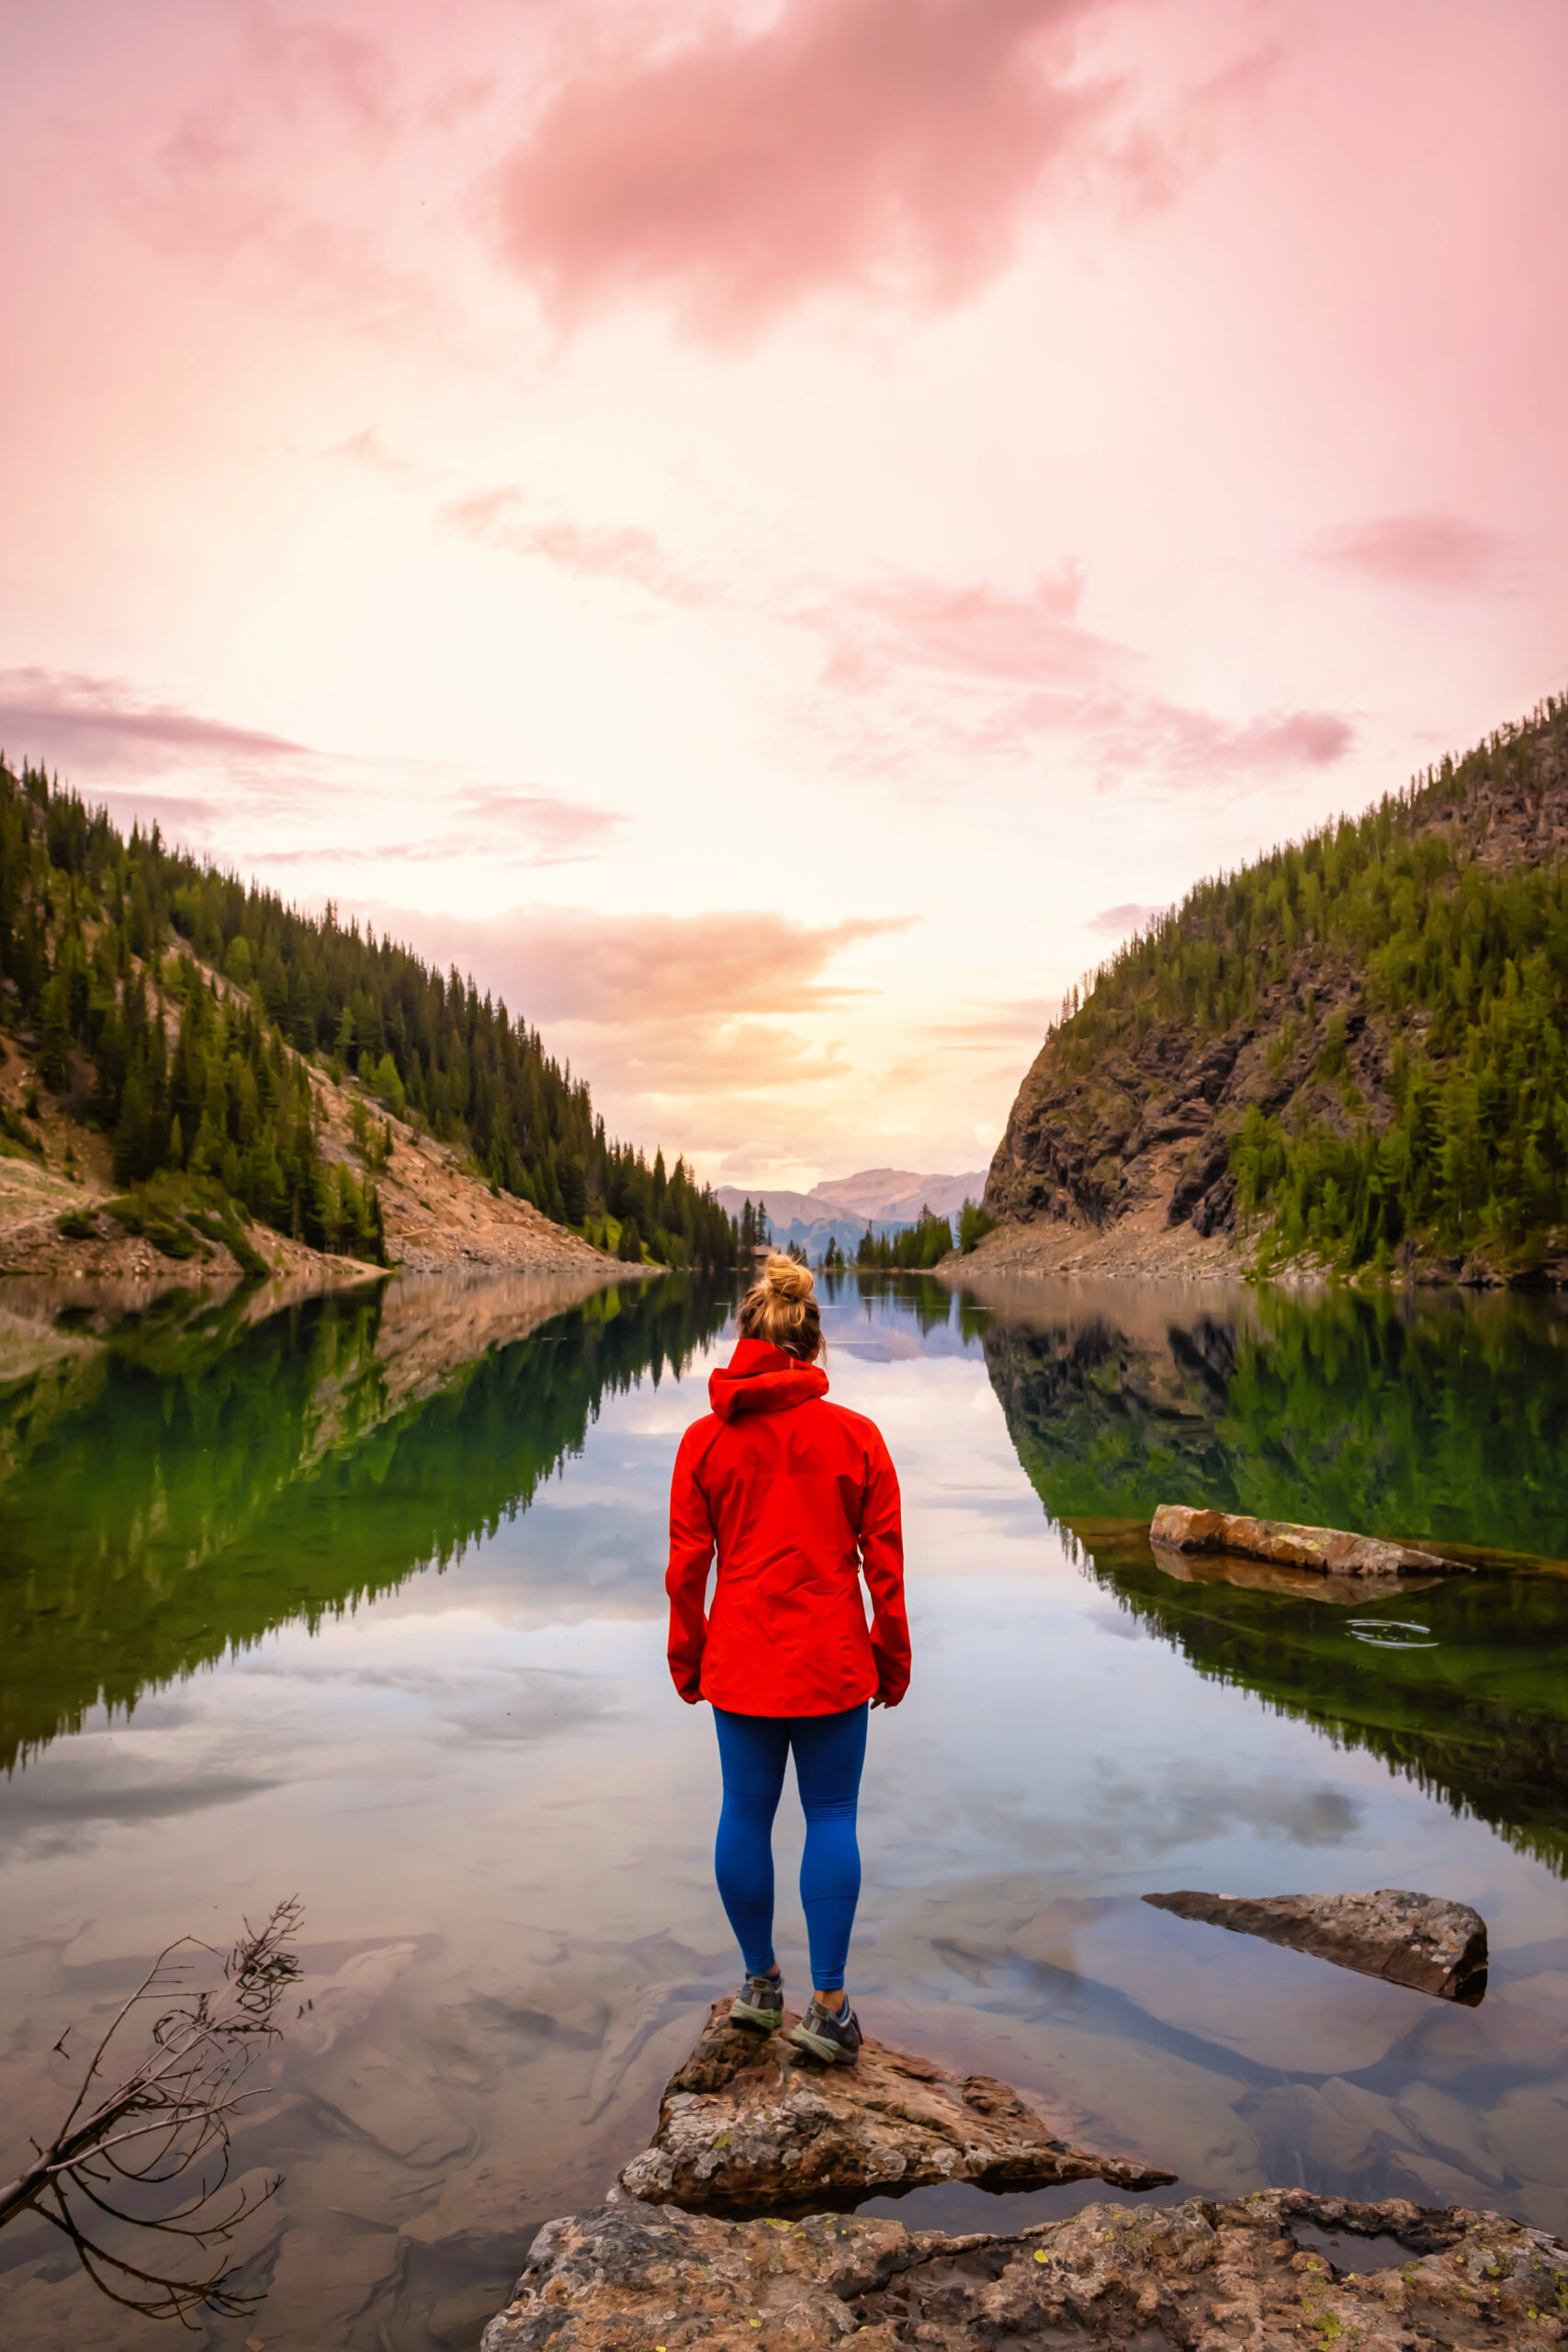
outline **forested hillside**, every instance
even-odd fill
[[[1457,761],[1449,758],[1402,793],[1192,891],[1179,909],[1134,939],[1070,998],[1021,1091],[987,1186],[987,1208],[1011,1223],[1055,1219],[1104,1228],[1162,1205],[1167,1225],[1245,1239],[1264,1269],[1303,1256],[1346,1267],[1517,1279],[1568,1278],[1568,699],[1554,698]]]
[[[547,1054],[539,1034],[452,970],[445,979],[408,949],[334,918],[304,916],[270,893],[164,846],[157,829],[124,839],[105,816],[28,766],[17,774],[0,760],[0,1031],[25,1045],[39,1084],[69,1103],[80,1124],[109,1138],[114,1182],[128,1188],[175,1177],[207,1201],[234,1200],[257,1220],[326,1250],[379,1255],[373,1102],[469,1156],[478,1175],[633,1261],[734,1263],[734,1222],[683,1166],[609,1140],[585,1085]],[[312,1057],[336,1080],[357,1079],[367,1102],[358,1126],[362,1173],[322,1156],[306,1061]],[[0,1151],[39,1152],[38,1121],[0,1098]]]

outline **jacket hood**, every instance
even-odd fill
[[[816,1363],[805,1363],[784,1351],[749,1337],[739,1341],[728,1365],[713,1370],[708,1383],[711,1409],[727,1423],[748,1412],[770,1412],[786,1409],[828,1394],[829,1377]]]

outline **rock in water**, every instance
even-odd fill
[[[1166,2185],[1177,2177],[1130,2159],[1086,2152],[1064,2142],[1004,2084],[986,2076],[954,2077],[928,2061],[866,2040],[855,2067],[820,2066],[774,2035],[766,2037],[729,2024],[728,2000],[716,2004],[703,2035],[663,2094],[654,2142],[620,2174],[621,2188],[637,2199],[696,2211],[733,2215],[851,2205],[869,2196],[953,2180],[1013,2191],[1095,2177],[1130,2189]]]
[[[870,2334],[876,2352],[911,2342],[957,2352],[992,2352],[996,2345],[1188,2346],[1371,2347],[1483,2344],[1498,2352],[1560,2343],[1568,2300],[1568,2247],[1547,2233],[1490,2213],[1418,2208],[1404,2200],[1364,2205],[1274,2188],[1224,2206],[1195,2199],[1165,2209],[1100,2205],[1010,2236],[907,2231],[897,2221],[833,2216],[739,2222],[626,2203],[545,2225],[509,2304],[485,2329],[481,2352],[671,2352],[692,2345],[716,2352],[786,2343],[799,2352]]]
[[[1487,1928],[1479,1913],[1465,1904],[1408,1891],[1385,1889],[1371,1893],[1247,1898],[1185,1890],[1144,1895],[1145,1902],[1182,1917],[1283,1944],[1357,1972],[1384,1978],[1438,1997],[1476,2005],[1484,1995],[1488,1962]]]
[[[1464,1573],[1463,1566],[1416,1547],[1332,1529],[1167,1504],[1157,1507],[1150,1527],[1150,1543],[1180,1551],[1233,1553],[1281,1565],[1349,1576],[1373,1576],[1411,1572]]]

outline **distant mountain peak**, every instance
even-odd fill
[[[983,1170],[958,1174],[931,1173],[879,1167],[816,1184],[807,1197],[829,1210],[847,1211],[875,1223],[882,1221],[914,1222],[923,1205],[942,1216],[954,1216],[967,1198],[979,1199],[987,1178]]]

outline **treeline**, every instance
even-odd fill
[[[93,1066],[86,1114],[112,1136],[116,1180],[131,1185],[164,1170],[212,1175],[263,1221],[322,1247],[378,1254],[379,1210],[372,1182],[322,1160],[304,1057],[319,1057],[336,1080],[351,1072],[390,1111],[469,1154],[481,1177],[634,1261],[732,1265],[738,1250],[734,1222],[685,1167],[609,1140],[585,1086],[546,1052],[538,1033],[453,970],[445,978],[389,938],[288,909],[278,897],[164,846],[158,827],[123,838],[107,817],[29,766],[18,775],[0,760],[0,996],[37,1037],[36,1062],[46,1086],[65,1091],[76,1054]],[[181,1009],[172,1046],[162,1000],[169,995]],[[232,991],[219,992],[195,960],[223,973]]]
[[[895,1234],[868,1230],[860,1238],[852,1261],[857,1269],[874,1271],[886,1270],[921,1271],[934,1266],[953,1250],[953,1243],[951,1223],[923,1204],[917,1222]]]
[[[1556,697],[1456,762],[1448,759],[1404,792],[1198,888],[1069,996],[1056,1035],[1070,1068],[1086,1071],[1116,1045],[1134,1049],[1156,1023],[1186,1023],[1201,1036],[1277,1019],[1268,1000],[1290,983],[1299,1004],[1273,1030],[1268,1056],[1276,1071],[1315,1043],[1310,1081],[1335,1091],[1338,1116],[1249,1110],[1230,1148],[1241,1209],[1270,1218],[1266,1248],[1280,1256],[1312,1248],[1352,1264],[1385,1261],[1409,1238],[1457,1254],[1483,1245],[1523,1265],[1568,1216],[1568,862],[1492,864],[1447,812],[1553,794],[1568,817],[1568,699]],[[1353,1069],[1354,1034],[1371,1016],[1387,1046],[1377,1102],[1370,1102]],[[1348,989],[1357,1001],[1331,1012],[1320,1000]]]

